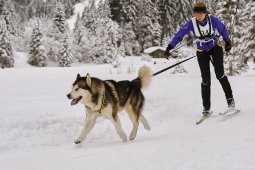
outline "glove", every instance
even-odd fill
[[[164,55],[166,59],[169,59],[170,53],[170,49],[171,51],[174,47],[172,45],[168,45],[168,46],[165,51]]]
[[[225,51],[228,52],[231,50],[232,46],[230,41],[227,41],[225,44]]]

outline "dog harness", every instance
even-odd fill
[[[101,115],[101,113],[104,107],[105,98],[105,94],[104,93],[102,100],[100,108],[98,111]]]
[[[199,24],[195,17],[194,17],[190,20],[192,20],[193,28],[194,26],[194,31],[195,35],[198,39],[197,41],[201,43],[202,45],[202,43],[206,43],[212,41],[214,41],[215,35],[216,37],[215,31],[212,25],[211,18],[210,20],[210,16],[209,14],[206,18],[207,22],[205,26],[203,26],[199,25]]]
[[[105,99],[105,95],[104,93],[102,100],[100,108],[98,110],[94,110],[92,111],[99,112],[101,115],[102,110],[104,109]],[[86,108],[91,110],[93,109],[87,106],[85,106]]]

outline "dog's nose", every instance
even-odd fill
[[[67,94],[67,98],[70,99],[71,99],[71,94],[69,94],[71,93]]]

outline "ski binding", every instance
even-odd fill
[[[197,125],[201,123],[212,115],[213,111],[210,111],[208,115],[204,116],[204,114],[201,119],[196,122],[196,126]]]

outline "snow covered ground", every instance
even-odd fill
[[[151,85],[144,93],[146,100],[144,114],[153,129],[148,132],[140,125],[137,137],[134,141],[123,143],[118,137],[112,124],[107,120],[100,118],[86,140],[81,145],[75,145],[73,142],[80,132],[85,117],[83,105],[71,106],[69,101],[66,97],[75,78],[77,73],[84,75],[88,72],[93,76],[103,79],[121,80],[126,79],[131,80],[137,76],[137,71],[141,65],[145,64],[151,67],[155,72],[174,63],[163,59],[154,59],[150,62],[141,60],[135,57],[128,57],[121,60],[121,75],[109,65],[76,65],[70,68],[49,67],[45,68],[34,68],[25,64],[26,56],[19,52],[15,57],[15,69],[0,69],[0,170],[68,170],[72,169],[79,170],[89,169],[126,170],[153,170],[157,169],[164,170],[172,169],[177,170],[253,170],[255,154],[255,137],[253,133],[255,126],[254,101],[255,91],[255,71],[251,70],[241,76],[229,77],[233,89],[237,107],[242,110],[239,114],[232,116],[219,116],[217,112],[224,111],[226,104],[223,92],[216,78],[212,75],[212,108],[214,112],[213,116],[200,125],[195,125],[196,120],[200,118],[202,110],[200,92],[200,74],[196,58],[186,62],[183,66],[190,72],[186,74],[170,74],[171,70],[155,76]],[[124,111],[120,117],[125,131],[128,135],[131,130],[131,123]],[[128,67],[134,68],[136,73],[128,74]]]

